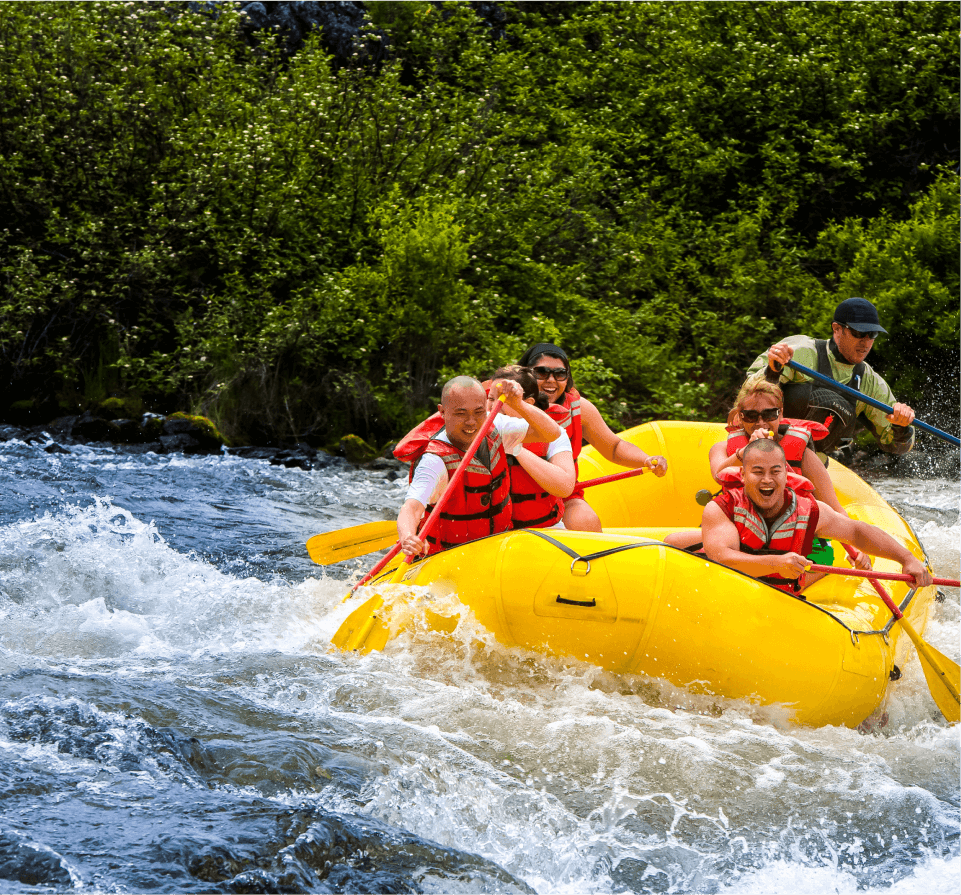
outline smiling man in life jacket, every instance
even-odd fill
[[[748,379],[762,376],[771,382],[780,383],[784,396],[784,416],[817,421],[828,426],[830,434],[818,444],[817,450],[825,455],[836,449],[842,440],[852,438],[859,418],[875,437],[883,451],[897,455],[909,453],[914,444],[914,411],[908,405],[896,402],[890,387],[865,361],[879,335],[887,332],[881,325],[875,306],[865,298],[855,297],[841,302],[835,309],[831,340],[817,340],[805,335],[788,336],[756,359],[747,372]],[[814,382],[803,374],[785,365],[792,359],[865,395],[892,406],[894,413],[888,414],[861,402],[856,402],[832,389]]]
[[[851,544],[866,554],[887,558],[901,563],[903,572],[912,576],[916,587],[932,584],[932,576],[910,551],[878,527],[848,518],[812,497],[810,482],[797,475],[789,474],[783,449],[771,439],[759,439],[748,444],[743,451],[743,486],[728,488],[705,507],[702,520],[703,548],[709,558],[791,593],[798,594],[804,587],[803,576],[814,537],[819,536]]]
[[[402,439],[394,450],[395,458],[412,463],[407,496],[398,516],[397,526],[402,549],[408,557],[426,553],[430,554],[513,528],[507,454],[524,442],[552,442],[561,435],[561,428],[545,412],[523,400],[523,390],[518,383],[507,379],[496,380],[491,387],[491,397],[506,395],[506,403],[517,415],[498,414],[493,427],[471,461],[457,492],[451,495],[432,533],[424,541],[418,534],[420,524],[444,491],[488,414],[486,393],[480,382],[470,377],[460,376],[448,381],[443,388],[438,417],[431,417]]]

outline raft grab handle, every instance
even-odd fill
[[[569,605],[583,607],[596,607],[597,605],[596,599],[592,599],[588,601],[581,601],[565,598],[558,595],[555,600],[559,604]]]

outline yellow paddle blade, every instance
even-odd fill
[[[332,644],[345,651],[359,651],[365,654],[375,650],[382,650],[390,637],[390,625],[391,611],[397,601],[396,595],[391,605],[386,606],[379,592],[352,611],[331,638]],[[399,583],[409,567],[402,559],[397,569],[393,573],[389,581],[382,583],[387,585]],[[398,605],[404,605],[402,599]]]
[[[379,594],[375,594],[354,610],[345,620],[331,638],[331,642],[340,649],[346,651],[359,650],[364,653],[383,648],[387,641],[389,630],[378,615],[378,611],[383,605],[383,599]]]
[[[926,681],[937,706],[947,720],[952,723],[958,722],[961,715],[961,669],[959,665],[926,643],[904,617],[899,621],[916,647]]]
[[[389,547],[398,539],[397,529],[395,521],[376,521],[373,522],[316,535],[307,542],[307,549],[311,559],[315,562],[322,565],[334,563],[354,558]]]

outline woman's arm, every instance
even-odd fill
[[[823,464],[818,458],[813,450],[806,449],[802,457],[801,472],[814,486],[814,495],[817,500],[827,504],[835,511],[847,515],[837,497],[831,478]]]
[[[721,442],[712,446],[709,451],[709,461],[712,477],[720,484],[718,477],[719,473],[724,469],[731,467],[739,467],[743,464],[737,454],[727,455],[726,442]]]
[[[545,442],[550,443],[560,436],[562,431],[560,427],[548,414],[531,404],[524,402],[521,388],[515,381],[502,379],[494,381],[490,393],[490,398],[496,398],[501,394],[506,394],[506,402],[528,425],[528,432],[523,441],[528,442]]]
[[[580,402],[582,426],[588,442],[599,451],[602,456],[609,461],[628,468],[651,467],[657,476],[663,476],[667,470],[667,460],[662,456],[656,455],[652,457],[638,447],[617,436],[604,421],[596,407],[589,401],[581,397]]]
[[[522,447],[515,456],[519,464],[547,493],[560,498],[568,497],[573,491],[576,480],[576,475],[572,452],[568,451],[556,454],[549,461]]]

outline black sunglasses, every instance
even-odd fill
[[[863,331],[863,332],[856,330],[849,326],[844,325],[853,335],[855,338],[860,339],[876,340],[881,333],[877,330]]]
[[[754,410],[740,410],[739,415],[745,422],[754,423],[761,419],[765,422],[774,422],[781,414],[781,408],[771,408],[760,411]]]
[[[565,368],[557,368],[541,366],[536,366],[532,368],[533,374],[539,379],[545,380],[553,376],[556,382],[561,382],[566,381],[569,376],[569,371]]]

